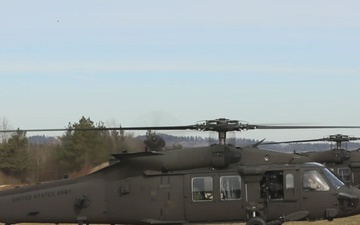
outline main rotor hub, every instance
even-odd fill
[[[348,141],[352,139],[350,136],[346,135],[338,134],[334,134],[336,135],[331,135],[327,138],[325,139],[328,141],[333,141],[337,142]]]
[[[218,132],[219,144],[221,145],[225,145],[226,143],[226,132],[231,131],[239,131],[244,129],[248,129],[248,125],[246,124],[242,124],[237,120],[231,120],[224,118],[220,118],[218,119],[205,121],[205,123],[196,125],[198,129],[198,130],[207,131],[213,131]]]
[[[244,129],[248,129],[248,124],[243,124],[241,123],[237,120],[231,120],[224,118],[218,118],[220,119],[210,120],[206,120],[205,123],[199,124],[196,125],[196,126],[198,130],[207,131],[227,132],[228,131],[239,131]]]
[[[323,138],[327,141],[336,142],[336,147],[337,149],[341,149],[341,144],[342,142],[346,142],[351,141],[358,140],[360,139],[355,137],[351,137],[348,135],[338,134],[334,134],[336,135],[330,135],[329,137],[325,138]]]

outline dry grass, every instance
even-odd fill
[[[14,178],[8,176],[4,174],[0,171],[0,185],[11,184],[19,184],[22,183],[18,180]]]
[[[319,221],[311,222],[311,225],[330,225],[328,224],[335,225],[356,225],[360,224],[360,215],[356,215],[358,216],[354,216],[343,218],[335,219],[332,221],[323,220]],[[305,225],[310,223],[308,222],[290,222],[285,224],[289,225]]]
[[[292,222],[287,222],[283,224],[286,225],[359,225],[360,223],[360,215],[356,215],[358,216],[354,216],[343,218],[335,219],[332,221],[323,220],[307,222],[308,221]],[[235,223],[231,225],[245,225],[245,223],[241,223],[235,224]]]
[[[309,222],[304,221],[298,222],[288,222],[283,224],[288,225],[356,225],[360,224],[360,215],[355,216],[343,218],[335,219],[332,221],[323,220],[319,221]],[[20,224],[23,225],[54,225],[52,224],[44,224],[24,223]],[[230,225],[243,225],[246,223],[233,223]],[[67,224],[70,225],[77,225],[75,224]],[[219,225],[226,225],[224,224],[216,224]]]

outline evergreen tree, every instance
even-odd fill
[[[18,132],[13,133],[9,139],[0,146],[0,170],[7,175],[12,176],[21,180],[22,181],[26,181],[27,173],[29,169],[29,164],[27,148],[28,141],[26,137],[26,133],[21,131],[16,131]]]
[[[67,172],[74,172],[86,167],[97,165],[104,162],[108,160],[109,156],[110,150],[106,144],[106,138],[107,132],[103,130],[93,128],[105,128],[102,123],[95,125],[93,121],[89,118],[82,117],[78,123],[70,124],[69,122],[68,129],[65,134],[61,138],[61,144],[57,150],[58,154],[57,153],[60,164],[60,167]],[[86,129],[88,130],[81,130]]]

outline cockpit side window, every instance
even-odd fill
[[[338,168],[338,173],[337,173],[342,180],[347,183],[350,183],[351,181],[351,173],[350,168],[346,167],[342,168]]]
[[[212,201],[213,199],[213,178],[211,177],[196,177],[192,179],[192,200],[196,202],[205,201]]]
[[[290,173],[288,174],[286,174],[286,190],[290,189],[294,189],[295,188],[294,181],[294,175]]]
[[[330,189],[330,187],[322,175],[316,170],[306,170],[308,171],[304,171],[303,182],[303,189],[306,191],[329,191]]]

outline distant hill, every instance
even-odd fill
[[[54,144],[59,143],[59,139],[57,137],[40,135],[35,135],[37,136],[32,136],[28,137],[28,139],[29,143],[34,144]]]

